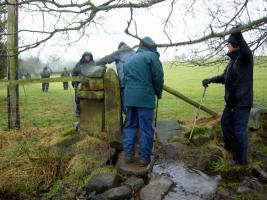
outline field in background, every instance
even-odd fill
[[[218,67],[189,67],[177,66],[173,67],[169,65],[164,65],[165,80],[165,84],[175,89],[196,101],[200,102],[203,91],[202,80],[222,73],[225,66]],[[159,101],[159,118],[167,118],[183,120],[189,120],[194,118],[195,116],[196,109],[190,105],[175,97],[171,95],[164,92],[163,99]],[[267,106],[267,63],[265,67],[255,67],[254,72],[254,103],[258,103],[263,104]],[[218,112],[222,112],[224,105],[224,86],[221,84],[210,84],[206,91],[206,95],[204,99],[204,105]],[[201,112],[202,115],[209,116],[205,113]]]
[[[72,126],[72,122],[76,121],[74,113],[75,104],[73,99],[74,91],[71,86],[69,91],[64,91],[63,88],[62,83],[50,83],[49,93],[43,93],[41,90],[41,83],[37,84],[29,84],[24,86],[20,86],[20,98],[21,126],[25,128],[30,127],[51,127]],[[165,84],[175,89],[196,101],[200,101],[203,90],[202,84],[201,83],[202,79],[210,77],[219,74],[223,71],[224,67],[194,67],[172,66],[164,64]],[[196,109],[188,104],[177,98],[164,92],[163,97],[159,102],[158,118],[161,119],[188,120],[192,120],[195,116]],[[255,67],[254,74],[254,97],[256,102],[263,104],[267,106],[267,66],[263,67]],[[208,88],[204,101],[204,105],[218,112],[221,112],[224,106],[224,102],[223,98],[224,92],[224,87],[220,84],[211,84]],[[7,128],[7,112],[5,96],[6,98],[6,89],[0,86],[0,130]],[[201,112],[201,116],[209,116],[202,112]]]

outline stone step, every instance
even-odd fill
[[[94,192],[97,194],[99,194],[105,192],[105,191],[114,187],[119,186],[120,180],[119,176],[115,174],[111,173],[102,173],[104,174],[99,174],[93,177],[85,187],[86,193],[89,194],[93,192]]]
[[[173,182],[169,177],[161,175],[151,180],[148,185],[143,188],[140,193],[140,199],[143,200],[162,200],[164,197],[168,192],[173,185]]]
[[[127,164],[129,163],[126,163],[124,158],[124,154],[122,151],[119,156],[119,158],[116,167],[119,173],[123,175],[129,176],[146,177],[149,172],[151,172],[154,164],[155,160],[154,156],[151,157],[151,162],[146,166],[141,166],[139,163],[137,158],[135,156],[133,163]]]

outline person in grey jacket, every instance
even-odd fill
[[[122,42],[120,42],[118,47],[118,51],[115,52],[109,55],[108,55],[96,62],[96,65],[111,64],[109,63],[115,62],[119,80],[121,91],[121,104],[122,110],[125,114],[126,113],[125,109],[124,100],[124,91],[125,85],[123,81],[124,76],[123,69],[124,64],[135,54],[135,51],[130,48],[126,43]]]

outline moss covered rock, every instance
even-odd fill
[[[194,145],[198,146],[202,145],[208,142],[213,139],[214,139],[214,135],[210,129],[205,127],[195,127],[192,133],[192,136],[191,133],[191,131],[186,133],[185,136],[186,138],[191,139],[190,140]],[[190,138],[190,134],[191,136],[191,138]]]

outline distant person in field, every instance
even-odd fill
[[[99,65],[115,62],[118,76],[120,85],[121,103],[122,110],[125,114],[126,112],[124,104],[124,91],[125,85],[123,82],[124,75],[123,70],[123,66],[135,53],[126,43],[122,42],[120,42],[118,46],[118,51],[106,56],[97,62],[96,64]]]
[[[253,56],[251,51],[249,47],[243,37],[240,31],[235,33],[232,33],[228,39],[227,48],[228,46],[228,51],[227,55],[229,56],[230,60],[223,73],[223,74],[202,81],[203,86],[206,87],[211,83],[221,83],[225,85],[225,100],[226,104],[221,118],[221,123],[223,135],[225,149],[233,153],[233,163],[235,164],[246,165],[247,163],[248,135],[247,137],[247,125],[250,113],[250,110],[253,105]]]
[[[124,66],[124,73],[125,95],[126,117],[124,131],[123,147],[125,155],[125,159],[127,163],[131,163],[133,160],[136,135],[137,129],[140,129],[139,161],[141,165],[145,166],[149,164],[151,160],[152,148],[153,146],[154,130],[152,126],[153,122],[153,111],[155,107],[156,97],[160,99],[162,94],[163,86],[163,72],[162,65],[159,59],[159,54],[155,46],[155,42],[149,37],[142,38],[142,40],[137,51]]]
[[[61,77],[70,77],[70,74],[66,67],[65,67],[63,72],[61,73]],[[64,90],[68,90],[69,86],[69,83],[67,82],[63,82],[63,86]]]
[[[72,77],[78,77],[82,76],[81,69],[87,65],[88,64],[93,64],[94,62],[92,53],[86,51],[82,56],[78,63],[77,63],[72,71]],[[75,90],[75,94],[76,110],[76,116],[79,117],[80,115],[80,99],[77,94],[79,87],[80,82],[78,81],[74,81],[73,80],[72,85]]]
[[[49,66],[45,66],[43,69],[43,71],[41,73],[41,78],[50,78],[51,74],[52,73],[50,68],[47,67]],[[49,82],[47,83],[42,83],[42,91],[44,92],[48,92],[49,86]]]
[[[25,73],[25,78],[28,79],[30,79],[31,78],[31,74],[28,72]]]

